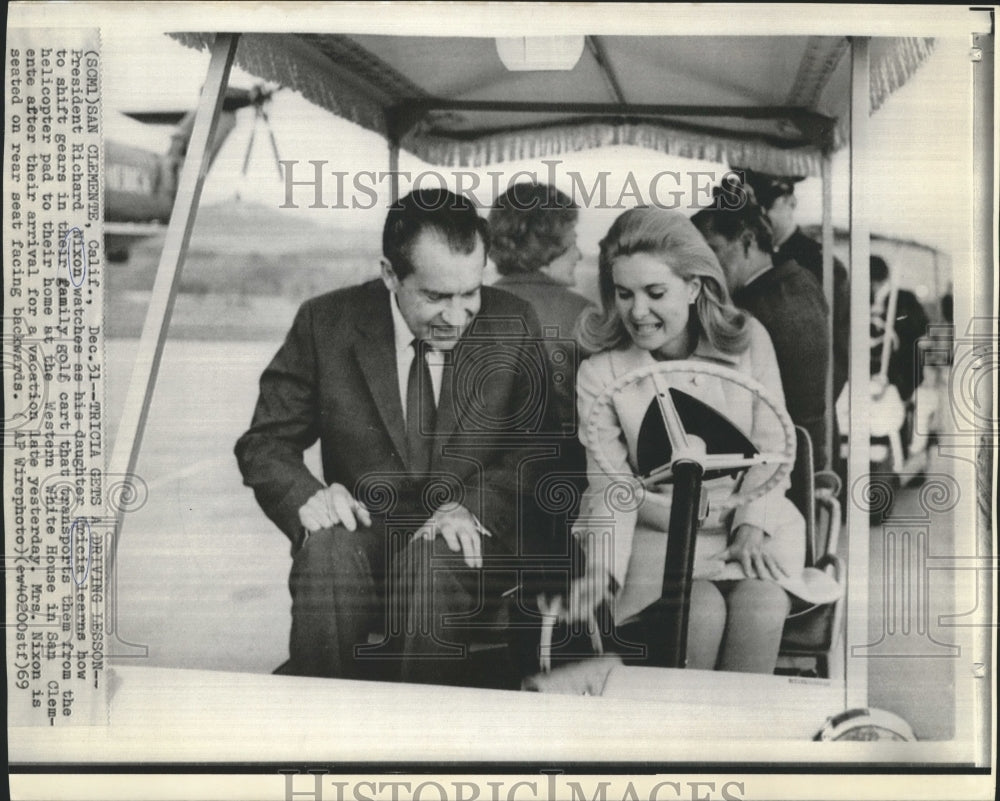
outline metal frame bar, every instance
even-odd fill
[[[398,140],[391,138],[388,142],[389,149],[388,158],[390,197],[390,205],[395,206],[399,199],[399,160],[400,148]]]
[[[825,407],[828,418],[825,433],[825,458],[824,469],[831,470],[834,463],[834,448],[840,449],[839,437],[835,442],[834,434],[836,414],[835,409],[836,400],[833,389],[834,377],[834,301],[834,235],[832,219],[832,159],[829,152],[824,152],[821,162],[822,196],[822,218],[821,222],[823,294],[827,302],[829,313],[827,321],[828,355],[828,366],[825,384]]]
[[[239,34],[222,33],[216,36],[206,79],[199,102],[187,154],[182,167],[179,185],[159,262],[121,418],[108,468],[111,475],[122,476],[126,484],[131,482],[137,463],[174,304],[204,182],[208,169],[208,157],[222,109]],[[109,551],[107,570],[109,577],[113,570],[115,554],[121,534],[124,512],[118,510],[113,545]]]
[[[980,336],[991,337],[996,348],[997,326],[996,286],[997,244],[996,190],[995,39],[994,34],[975,34],[972,45],[978,52],[978,63],[973,64],[973,250],[974,276],[972,306],[973,320],[988,320],[989,330],[983,330],[980,324],[975,330]],[[980,576],[985,597],[985,609],[980,627],[973,629],[973,661],[984,664],[988,672],[995,672],[995,635],[991,637],[990,610],[995,609],[997,584],[995,571],[985,570]],[[991,682],[977,681],[969,690],[971,707],[981,711],[976,735],[980,764],[987,765],[995,751],[995,723],[992,729],[989,711],[996,702],[995,686]],[[979,470],[992,470],[992,475],[976,476],[976,490],[993,488],[994,510],[997,484],[996,429],[986,429],[977,440],[976,461]],[[987,512],[976,504],[976,548],[978,556],[996,559],[997,551]],[[981,382],[983,409],[993,408],[995,383]],[[992,448],[992,459],[985,455]]]
[[[869,279],[870,237],[867,203],[868,135],[870,108],[870,40],[864,36],[851,39],[850,192],[850,263],[852,328],[870,318]],[[851,590],[848,596],[850,607],[847,618],[846,708],[866,707],[868,703],[868,674],[866,658],[851,659],[851,649],[868,643],[869,599],[869,511],[857,503],[849,502],[847,512],[849,543],[848,561]],[[847,498],[852,498],[854,485],[870,472],[869,445],[870,429],[867,411],[869,404],[870,362],[868,349],[855,345],[851,350],[848,384],[850,395],[850,419]]]
[[[563,112],[633,116],[646,114],[663,115],[713,117],[741,117],[749,119],[802,118],[833,124],[834,119],[803,107],[774,105],[770,106],[744,106],[738,105],[712,106],[696,104],[639,104],[560,102],[472,100],[430,98],[405,101],[397,105],[395,109],[418,112],[448,110],[514,112]]]
[[[714,106],[683,104],[642,104],[468,100],[429,98],[403,101],[387,110],[389,136],[400,141],[430,111],[471,111],[506,113],[530,113],[588,115],[594,117],[612,117],[638,121],[640,117],[655,118],[698,117],[702,118],[731,117],[761,120],[786,120],[794,124],[802,135],[802,140],[786,139],[760,134],[758,138],[788,148],[811,146],[824,150],[831,146],[836,120],[803,107],[781,106]],[[442,135],[457,139],[476,137],[499,133],[514,133],[560,122],[556,121],[537,126],[513,126],[490,130],[450,131]],[[715,135],[739,136],[738,132],[704,127],[704,132]],[[582,120],[573,118],[572,124],[581,124]]]
[[[587,35],[585,39],[587,47],[598,66],[605,80],[612,95],[619,104],[627,104],[626,97],[620,83],[607,55],[607,51],[596,35]]]

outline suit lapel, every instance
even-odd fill
[[[406,463],[407,453],[404,421],[397,376],[395,347],[390,307],[391,295],[380,282],[374,286],[365,309],[359,310],[357,327],[360,335],[356,343],[355,351],[358,362],[384,426],[402,460]]]

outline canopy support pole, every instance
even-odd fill
[[[847,614],[846,708],[868,707],[868,661],[863,653],[869,640],[869,560],[870,518],[867,506],[855,501],[854,486],[870,474],[869,446],[870,428],[867,414],[870,402],[870,357],[866,334],[854,338],[849,367],[850,419],[847,496],[848,500],[849,564],[850,589]],[[868,134],[870,107],[870,40],[864,36],[851,39],[851,125],[849,173],[850,177],[850,262],[851,296],[850,317],[853,329],[867,331],[870,314],[870,236],[867,203]],[[860,653],[856,659],[852,653],[856,648]]]
[[[834,240],[832,218],[832,161],[829,151],[824,151],[821,158],[822,202],[821,237],[822,243],[822,272],[823,294],[827,302],[829,312],[827,320],[828,361],[824,395],[827,419],[825,429],[825,457],[824,470],[831,470],[834,463],[834,448],[840,449],[839,437],[834,438],[836,414],[833,387],[834,365],[834,252]]]
[[[220,116],[238,41],[239,34],[218,34],[212,47],[210,64],[197,109],[193,130],[181,172],[179,185],[158,266],[131,376],[122,415],[108,467],[109,475],[124,481],[127,493],[136,494],[134,475],[167,335],[170,320],[205,178],[209,168],[208,156]],[[124,511],[121,507],[117,512],[113,543],[108,552],[106,575],[110,578],[113,571],[116,548],[121,535]]]
[[[399,155],[400,147],[398,139],[393,137],[388,140],[389,150],[389,166],[390,206],[395,206],[399,199]]]
[[[993,34],[974,34],[973,39],[974,52],[978,51],[978,63],[973,63],[973,265],[972,303],[969,332],[996,355],[997,330],[996,288],[997,241],[994,147],[996,127],[995,106],[995,38]],[[996,412],[989,412],[995,401],[993,381],[982,381],[976,394],[977,399],[982,405],[976,417],[979,429],[976,445],[976,553],[982,558],[996,560],[997,552],[991,529],[991,497],[995,504],[997,482],[996,463],[997,433]],[[978,717],[979,726],[975,733],[980,764],[986,764],[996,745],[991,735],[989,710],[996,697],[988,682],[977,682],[970,702],[985,712]],[[994,654],[989,634],[990,606],[986,600],[978,628],[974,629],[972,662],[990,665]],[[994,598],[997,584],[994,570],[982,570],[978,580],[977,600]],[[955,329],[956,339],[963,333]],[[959,320],[953,309],[953,321]]]

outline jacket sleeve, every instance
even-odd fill
[[[235,452],[245,485],[251,487],[260,506],[266,514],[294,543],[302,532],[297,510],[316,492],[325,486],[303,463],[303,452],[317,440],[319,415],[317,391],[316,359],[311,310],[308,302],[300,308],[284,343],[261,376],[259,396],[250,428],[236,443]]]
[[[628,450],[617,414],[612,403],[595,404],[600,395],[611,382],[612,376],[599,358],[582,361],[577,378],[579,437],[586,450],[588,484],[581,503],[580,513],[573,528],[573,535],[590,559],[594,547],[600,543],[611,574],[620,586],[624,586],[637,520],[637,510],[644,490],[635,478],[628,460]],[[596,457],[599,452],[601,459],[600,464]]]
[[[757,320],[751,320],[751,337],[749,359],[752,377],[762,384],[772,402],[784,406],[784,394],[774,349],[766,330]],[[752,427],[750,439],[763,452],[783,452],[787,450],[794,456],[795,450],[794,433],[790,442],[786,440],[786,434],[777,417],[760,398],[755,396]],[[784,495],[790,485],[787,478],[766,494],[735,510],[732,523],[733,532],[742,524],[754,525],[768,533],[772,533]],[[766,464],[748,470],[744,482],[751,487],[767,479],[775,468]]]
[[[517,420],[522,410],[538,407],[538,413],[528,422],[521,421],[515,431],[505,428],[504,424],[490,421],[481,433],[484,445],[493,450],[481,470],[472,471],[464,487],[466,508],[478,517],[484,527],[503,542],[505,549],[512,553],[521,553],[534,547],[525,541],[547,536],[539,527],[538,512],[533,502],[534,490],[537,483],[534,453],[547,446],[547,432],[553,431],[554,397],[550,371],[540,344],[542,340],[538,320],[530,305],[518,304],[517,308],[508,310],[511,320],[516,319],[519,330],[515,338],[511,330],[497,342],[495,352],[499,363],[505,367],[516,366],[504,412],[512,420]],[[489,370],[480,369],[478,375],[488,374]],[[505,325],[501,316],[497,324]]]

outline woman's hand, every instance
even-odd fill
[[[757,578],[776,581],[788,575],[775,558],[764,549],[764,543],[767,535],[762,528],[749,524],[743,524],[738,527],[729,546],[710,558],[739,562],[748,578]]]

